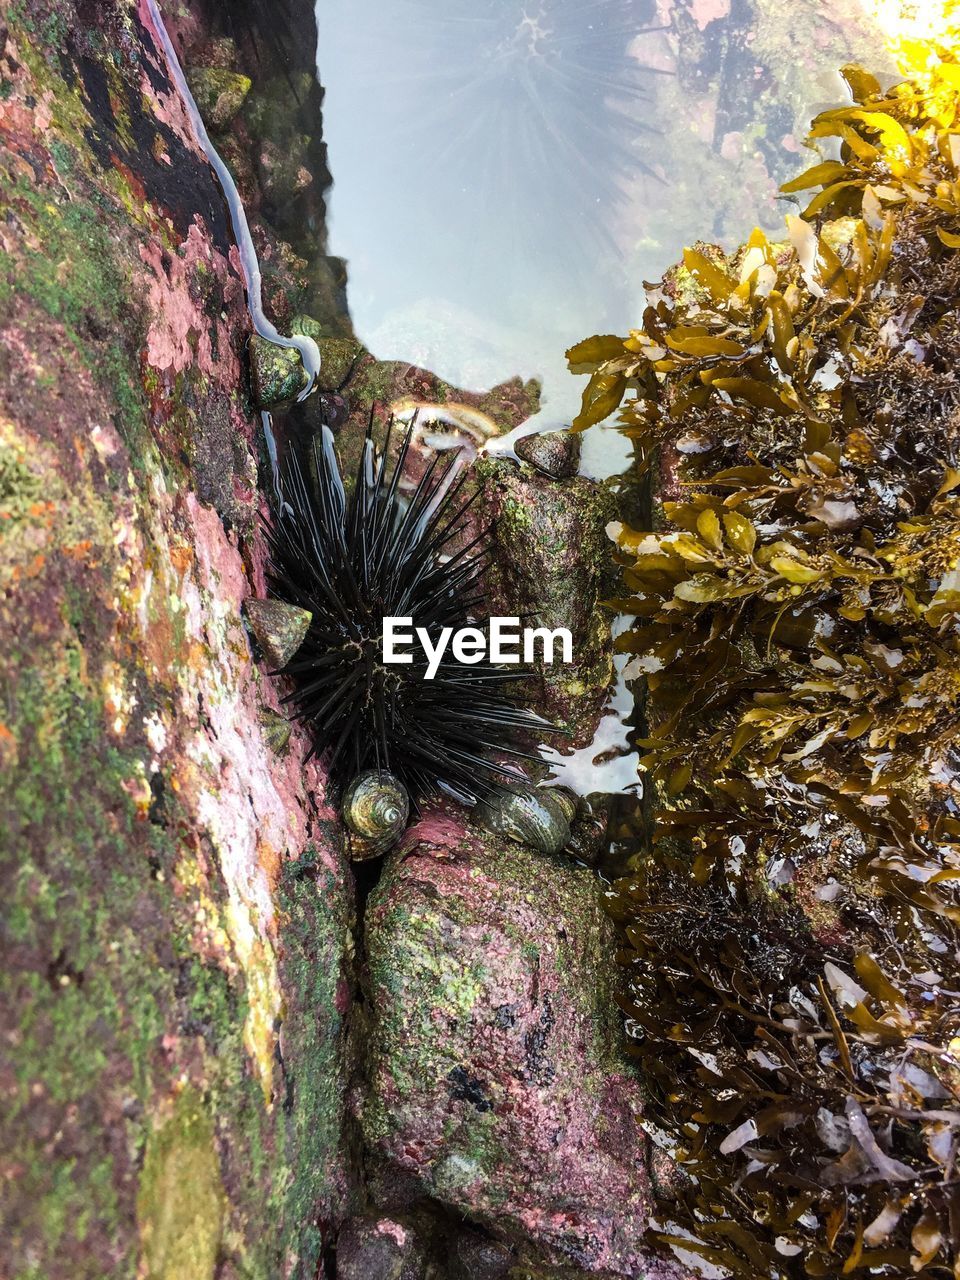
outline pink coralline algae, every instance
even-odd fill
[[[152,240],[141,246],[140,255],[150,274],[147,280],[149,323],[146,336],[146,360],[158,371],[177,373],[193,367],[227,385],[237,386],[241,376],[239,360],[232,344],[234,329],[227,321],[227,312],[213,318],[204,313],[195,282],[198,275],[215,276],[224,294],[225,303],[242,299],[242,286],[227,262],[213,247],[199,223],[193,223],[186,238],[175,253],[168,253],[158,241]]]
[[[676,1264],[656,1257],[644,1237],[655,1207],[648,1170],[640,1088],[619,1058],[617,1016],[609,978],[613,928],[604,914],[599,886],[590,873],[480,836],[446,813],[427,812],[394,856],[367,909],[367,942],[372,1020],[370,1082],[362,1119],[368,1141],[379,1156],[415,1177],[428,1193],[523,1248],[598,1275],[676,1279],[685,1274]]]

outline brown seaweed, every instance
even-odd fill
[[[613,889],[610,906],[622,928],[628,1031],[652,1095],[647,1119],[693,1176],[674,1204],[674,1227],[660,1233],[740,1277],[960,1275],[960,897],[960,134],[960,64],[947,52],[925,74],[886,90],[861,67],[844,68],[853,103],[815,118],[808,145],[831,141],[837,149],[783,189],[808,201],[778,244],[757,230],[736,254],[698,243],[648,294],[641,325],[625,337],[591,337],[567,353],[573,367],[591,372],[577,429],[618,412],[643,468],[658,468],[664,501],[651,530],[619,532],[625,610],[638,622],[619,642],[649,686],[643,762],[655,792],[655,826],[648,851]]]

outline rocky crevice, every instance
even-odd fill
[[[591,874],[479,838],[458,815],[426,817],[369,892],[362,943],[356,933],[358,894],[325,778],[299,728],[278,736],[279,691],[256,664],[242,601],[264,593],[263,489],[267,463],[247,380],[249,318],[223,200],[173,89],[141,4],[29,0],[0,6],[0,160],[4,193],[0,374],[0,755],[0,884],[9,909],[4,927],[4,1147],[9,1275],[105,1279],[140,1274],[172,1280],[266,1276],[475,1280],[676,1273],[649,1258],[641,1238],[652,1196],[634,1114],[642,1100],[618,1060],[614,995],[595,974],[609,974],[612,939]],[[300,30],[299,60],[280,72],[244,9],[199,4],[173,16],[170,29],[217,145],[235,173],[263,268],[265,311],[280,329],[317,337],[327,357],[323,394],[336,398],[346,450],[364,427],[369,405],[444,400],[513,427],[536,405],[536,384],[507,383],[484,396],[464,396],[421,369],[377,361],[350,338],[342,265],[327,254],[322,231],[327,183],[311,39]],[[521,484],[515,507],[550,498],[559,513],[543,529],[570,542],[569,516],[597,531],[600,507],[557,497],[581,484],[498,463],[484,480],[501,495]],[[581,556],[592,666],[580,689],[560,691],[570,721],[590,719],[609,666],[609,636],[597,628],[595,563]],[[318,397],[278,422],[291,440],[313,429]],[[504,556],[550,556],[545,539],[529,529]],[[575,962],[561,983],[559,953]]]

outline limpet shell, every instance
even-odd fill
[[[249,625],[265,658],[273,668],[280,669],[286,665],[301,647],[312,620],[312,612],[278,600],[251,598],[245,600],[244,609]]]
[[[568,430],[530,434],[519,439],[513,448],[518,457],[549,477],[556,479],[563,479],[575,476],[579,469],[581,454],[581,436]]]

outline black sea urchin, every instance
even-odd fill
[[[442,628],[470,626],[483,599],[480,580],[490,550],[484,532],[464,542],[464,518],[472,500],[462,497],[465,475],[452,461],[440,469],[436,457],[410,495],[403,495],[400,483],[414,428],[411,423],[391,471],[388,464],[390,433],[379,454],[368,428],[352,491],[347,497],[331,431],[324,425],[313,446],[314,474],[308,476],[294,456],[285,469],[269,535],[272,550],[271,587],[277,598],[313,613],[303,644],[281,672],[295,683],[287,700],[314,735],[314,754],[328,752],[331,769],[341,779],[369,768],[388,768],[417,796],[442,788],[469,802],[517,771],[493,758],[494,754],[524,755],[512,741],[518,731],[543,731],[549,725],[505,696],[504,683],[523,673],[483,662],[464,666],[446,652],[433,679],[425,679],[427,660],[414,646],[411,664],[386,665],[381,652],[384,617],[409,617],[435,641]]]

